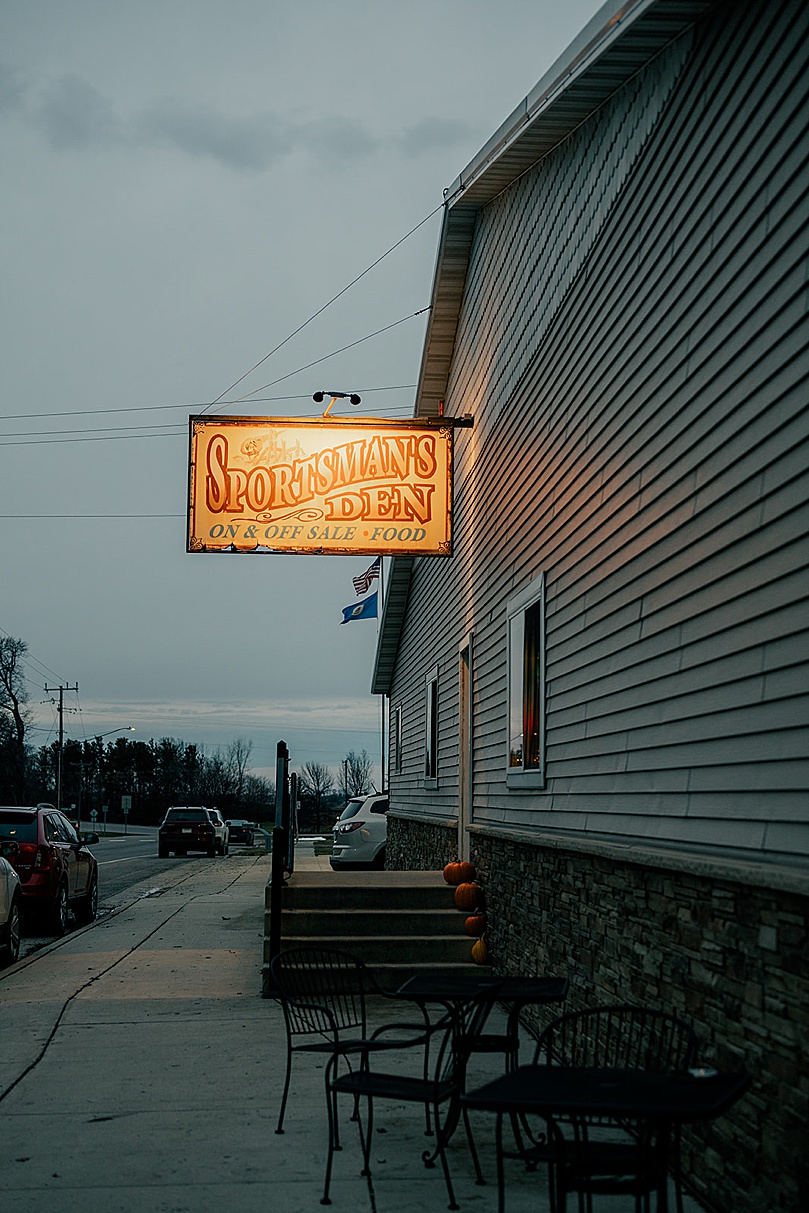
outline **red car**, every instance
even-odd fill
[[[20,883],[18,875],[5,857],[6,848],[13,849],[13,844],[0,841],[0,967],[17,961],[20,950]]]
[[[61,936],[66,928],[68,910],[72,909],[78,923],[89,923],[95,919],[98,905],[98,864],[87,845],[100,841],[96,833],[79,835],[67,817],[52,805],[41,804],[34,807],[0,806],[0,839],[6,843],[3,853],[19,875],[23,910],[44,918],[52,933]]]

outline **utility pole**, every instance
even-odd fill
[[[57,808],[61,808],[62,763],[63,741],[64,691],[72,691],[78,693],[78,682],[74,686],[66,685],[60,685],[56,687],[50,687],[46,685],[44,689],[46,693],[59,692],[58,710],[59,720],[59,735],[57,761]]]

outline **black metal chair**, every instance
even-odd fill
[[[370,1175],[370,1153],[373,1133],[374,1101],[383,1099],[423,1105],[434,1128],[435,1147],[422,1153],[422,1161],[426,1167],[433,1167],[440,1158],[451,1211],[459,1208],[455,1198],[446,1153],[446,1147],[460,1120],[465,1061],[455,1048],[458,1025],[457,1013],[449,1012],[438,1021],[422,1030],[421,1034],[408,1041],[385,1042],[384,1034],[413,1026],[405,1024],[390,1024],[378,1029],[371,1037],[359,1068],[338,1074],[339,1056],[334,1054],[328,1063],[326,1079],[329,1120],[329,1147],[323,1199],[321,1203],[328,1204],[333,1154],[338,1147],[337,1096],[343,1094],[354,1096],[355,1111],[359,1100],[367,1102],[366,1128],[361,1133],[363,1141],[363,1174]],[[376,1068],[375,1063],[383,1059],[387,1066],[393,1054],[424,1044],[424,1063],[421,1074],[408,1073],[406,1063],[395,1070]],[[465,1108],[464,1124],[478,1184],[485,1183]]]
[[[343,1057],[348,1065],[363,1055],[363,1045],[368,1041],[367,1000],[371,995],[389,999],[391,995],[380,987],[367,967],[350,953],[337,949],[312,946],[301,946],[281,951],[271,962],[272,987],[280,1000],[285,1020],[287,1044],[286,1070],[276,1133],[284,1133],[283,1125],[290,1084],[293,1053],[307,1053],[330,1057]],[[407,1025],[409,1030],[424,1033],[425,1024]]]
[[[537,1136],[529,1146],[518,1138],[516,1155],[533,1167],[545,1162],[548,1167],[552,1213],[565,1213],[567,1193],[578,1193],[580,1210],[591,1210],[593,1194],[626,1194],[634,1196],[636,1210],[649,1207],[649,1198],[659,1182],[659,1168],[655,1168],[655,1151],[659,1149],[654,1126],[642,1123],[626,1123],[613,1118],[586,1116],[547,1120],[547,1139]],[[682,1071],[694,1064],[698,1040],[690,1026],[670,1013],[621,1004],[565,1014],[553,1020],[539,1036],[533,1063],[539,1064],[621,1070]],[[673,1138],[671,1154],[678,1211],[682,1213],[679,1130]]]

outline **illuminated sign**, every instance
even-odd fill
[[[450,555],[451,546],[451,485],[453,425],[471,425],[470,419],[443,418],[395,421],[191,416],[190,421],[190,454],[188,551],[348,554],[376,553]]]

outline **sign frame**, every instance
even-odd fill
[[[197,415],[189,416],[189,452],[187,546],[188,553],[450,556],[452,552],[453,431],[472,426],[472,417],[435,417],[391,420],[378,418],[226,416]]]

